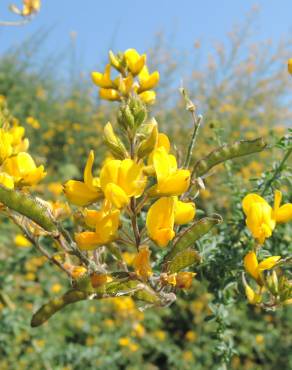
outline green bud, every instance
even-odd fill
[[[154,124],[152,130],[147,138],[142,141],[141,142],[138,147],[137,152],[137,154],[139,158],[143,158],[150,154],[154,149],[157,143],[158,135],[158,131],[157,126],[158,125]]]
[[[113,128],[110,122],[109,122],[105,125],[104,130],[104,140],[109,149],[114,156],[115,157],[119,159],[124,159],[129,156],[128,155],[127,151],[124,145],[117,135],[116,136],[113,130]]]

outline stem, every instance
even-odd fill
[[[134,234],[136,245],[137,251],[140,244],[141,239],[139,230],[137,222],[136,205],[136,199],[133,197],[132,196],[130,203],[130,207],[132,212],[131,221]]]
[[[21,21],[0,21],[0,26],[21,26],[26,24],[30,22],[33,19],[25,19]]]
[[[268,181],[267,182],[261,194],[263,196],[266,192],[270,186],[279,174],[280,174],[284,167],[285,163],[288,159],[292,152],[292,146],[287,152],[283,158],[279,165],[276,169],[271,179]]]
[[[186,158],[184,166],[186,168],[188,168],[190,164],[191,158],[195,144],[198,133],[199,128],[202,120],[202,116],[200,115],[197,117],[194,111],[191,111],[193,119],[194,127],[194,128],[191,140],[189,144]]]

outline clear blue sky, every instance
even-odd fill
[[[17,43],[21,43],[26,37],[42,28],[52,28],[50,35],[44,46],[44,53],[50,53],[59,52],[67,48],[70,43],[70,32],[74,31],[78,34],[76,40],[78,59],[82,62],[82,68],[88,69],[104,59],[109,47],[116,51],[135,46],[140,52],[147,50],[153,43],[154,36],[157,31],[163,31],[168,38],[172,40],[173,47],[184,50],[190,50],[193,46],[195,40],[200,39],[204,51],[208,51],[214,41],[226,41],[226,32],[229,32],[234,24],[243,22],[246,14],[255,4],[259,6],[260,10],[256,25],[255,39],[263,39],[270,38],[276,42],[282,38],[292,35],[292,0],[261,0],[256,2],[249,0],[152,0],[145,1],[124,0],[43,0],[43,6],[40,14],[29,24],[24,27],[15,28],[9,27],[0,29],[0,53]],[[1,0],[0,9],[1,20],[16,19],[6,9],[9,3],[21,4],[21,0]]]

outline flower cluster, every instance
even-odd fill
[[[11,5],[11,7],[10,7],[13,12],[24,17],[28,17],[39,12],[41,7],[41,0],[23,0],[23,4],[22,9],[20,9],[15,5]]]
[[[156,95],[152,89],[159,83],[159,73],[156,71],[150,74],[146,62],[146,54],[141,55],[134,49],[129,49],[122,53],[118,53],[116,56],[111,50],[109,53],[109,63],[107,64],[103,73],[97,72],[92,72],[92,81],[100,88],[99,92],[100,98],[111,101],[119,101],[133,95],[138,95],[141,100],[146,104],[150,104],[154,103]],[[111,77],[113,68],[119,75],[114,78]]]
[[[281,275],[280,283],[278,282],[277,267],[281,262],[281,256],[273,256],[266,258],[259,263],[258,261],[257,254],[260,246],[264,244],[266,238],[271,237],[272,233],[275,228],[277,223],[284,223],[292,220],[292,204],[288,203],[281,206],[282,194],[279,190],[275,190],[274,203],[273,209],[265,199],[258,195],[253,193],[249,194],[243,199],[242,204],[243,210],[246,216],[246,225],[257,242],[257,246],[244,257],[244,267],[246,271],[253,280],[256,286],[256,292],[248,283],[243,275],[243,280],[248,301],[252,304],[259,304],[263,303],[267,291],[272,294],[272,299],[267,305],[273,307],[280,303],[285,304],[290,303],[290,292],[291,288],[289,282]]]
[[[26,186],[36,185],[46,174],[42,165],[37,167],[32,157],[27,151],[29,144],[28,139],[24,137],[26,130],[4,112],[6,112],[5,103],[2,103],[3,106],[1,110],[0,125],[0,185],[4,186],[10,189],[19,188]]]

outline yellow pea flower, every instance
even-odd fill
[[[114,85],[122,95],[127,96],[133,87],[134,81],[133,77],[134,76],[130,75],[125,78],[123,78],[120,76],[117,77],[114,81]]]
[[[150,191],[150,195],[180,195],[184,193],[189,187],[190,183],[190,171],[183,169],[177,169],[177,162],[175,156],[168,154],[164,148],[161,147],[154,151],[153,158],[153,163],[155,170],[157,178],[157,184]]]
[[[135,76],[139,74],[143,68],[146,62],[146,56],[145,54],[141,55],[134,49],[129,49],[124,52],[124,56],[127,63],[128,68],[133,75]]]
[[[0,129],[0,164],[7,158],[12,155],[13,150],[12,143],[13,138],[12,137],[10,133],[1,128]]]
[[[262,299],[262,297],[261,295],[256,293],[247,283],[248,282],[244,282],[245,292],[247,298],[249,303],[254,305],[260,303]]]
[[[174,213],[175,221],[174,219],[175,224],[181,225],[186,224],[193,220],[195,216],[196,211],[195,204],[191,202],[185,202],[179,201],[176,196],[175,199],[175,206]]]
[[[20,126],[13,126],[9,131],[10,134],[12,139],[13,153],[13,154],[17,154],[19,152],[23,152],[27,150],[29,146],[29,142],[27,138],[23,138],[25,134],[25,130],[24,127]]]
[[[172,197],[162,197],[152,204],[148,211],[146,221],[146,225],[149,237],[159,245],[157,246],[164,247],[174,238],[175,234],[173,229],[174,225],[174,217],[175,199]]]
[[[39,12],[39,11],[41,7],[41,0],[23,0],[23,8],[21,14],[24,16],[28,16],[33,14]]]
[[[143,245],[139,247],[139,251],[137,255],[135,257],[133,261],[133,266],[137,275],[141,277],[142,279],[147,280],[152,274],[152,269],[150,263],[150,259],[151,251],[150,251],[148,246],[147,245]]]
[[[117,237],[117,233],[119,225],[120,210],[112,210],[109,202],[105,201],[101,210],[99,211],[87,210],[85,216],[85,223],[90,227],[95,228],[95,231],[87,231],[75,234],[75,239],[80,249],[85,250],[93,250],[98,246],[103,245],[113,240]]]
[[[100,88],[99,93],[100,98],[105,100],[114,101],[119,101],[120,99],[120,95],[118,91],[114,89],[110,89]]]
[[[101,187],[106,198],[117,208],[122,208],[128,204],[130,200],[130,197],[138,197],[142,194],[146,184],[146,178],[143,174],[143,164],[138,164],[129,158],[124,160],[108,160],[103,167],[101,171],[100,178]]]
[[[21,152],[14,156],[6,159],[2,166],[2,171],[6,172],[9,175],[13,177],[15,183],[18,183],[22,185],[33,185],[37,184],[40,180],[46,176],[46,173],[43,166],[36,167],[35,163],[33,159],[29,154],[24,152]]]
[[[149,90],[141,93],[139,93],[139,96],[144,103],[147,104],[152,104],[154,103],[156,99],[156,95],[155,91],[151,90]]]
[[[277,190],[275,193],[274,209],[267,203],[265,199],[258,195],[253,193],[249,194],[243,199],[242,204],[243,210],[246,216],[246,224],[248,228],[251,232],[253,236],[257,240],[259,244],[263,244],[266,238],[270,237],[276,225],[276,222],[287,222],[292,219],[292,204],[289,203],[280,207],[282,197],[282,193]]]
[[[109,64],[107,64],[105,68],[105,69],[104,73],[96,72],[92,72],[91,74],[92,80],[96,86],[103,88],[108,89],[109,89],[114,87],[113,83],[111,80],[110,72],[111,70],[111,65]]]
[[[149,90],[153,88],[158,84],[160,76],[158,71],[156,71],[151,74],[150,75],[147,66],[145,65],[139,74],[138,78],[139,80],[139,86],[140,84],[138,91],[139,94],[147,90]]]
[[[94,160],[94,152],[90,151],[84,171],[84,182],[74,180],[70,180],[64,184],[64,192],[68,200],[73,204],[79,206],[85,206],[89,204],[93,203],[102,197],[102,192],[100,188],[99,179],[93,177],[92,172],[92,168]]]
[[[283,223],[288,222],[292,220],[292,203],[288,203],[280,207],[280,206],[282,199],[282,195],[281,191],[277,190],[275,192],[274,200],[273,217],[276,221],[278,223]]]
[[[157,142],[154,149],[149,155],[147,163],[148,165],[152,165],[153,163],[153,156],[156,150],[157,149],[162,147],[165,149],[166,153],[169,153],[170,149],[170,141],[167,135],[163,133],[158,133]]]
[[[7,188],[12,189],[14,189],[14,181],[13,177],[4,172],[0,172],[0,185],[2,185]]]
[[[14,239],[14,243],[19,247],[24,248],[32,246],[31,242],[23,235],[21,234],[17,234]]]
[[[263,271],[272,269],[277,263],[281,258],[281,256],[272,256],[265,259],[259,263],[255,252],[251,251],[244,258],[244,265],[245,269],[249,274],[252,277],[261,285],[261,274]]]

